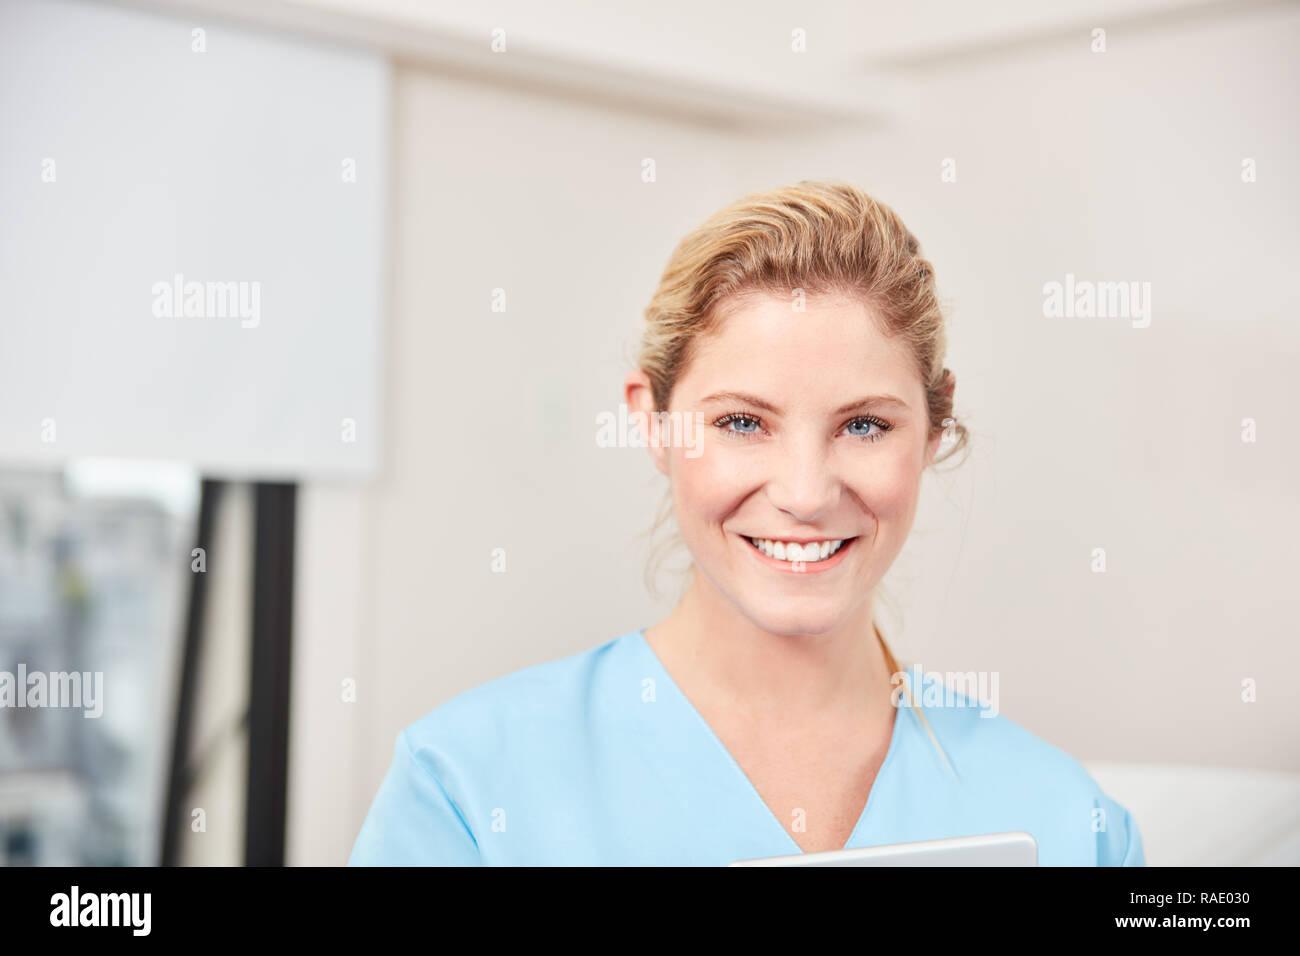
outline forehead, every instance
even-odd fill
[[[889,391],[910,402],[923,390],[911,353],[901,339],[884,335],[879,321],[862,301],[838,295],[807,296],[804,311],[794,311],[792,301],[764,293],[752,293],[729,301],[720,313],[720,326],[695,343],[693,359],[679,384],[683,392],[703,392],[715,386],[762,388],[787,395],[828,395],[839,401],[844,390]]]

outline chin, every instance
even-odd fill
[[[842,623],[846,617],[847,609],[836,607],[787,607],[752,607],[743,609],[747,617],[763,630],[781,636],[815,636],[829,632]]]

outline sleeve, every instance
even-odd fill
[[[1143,844],[1140,832],[1136,822],[1128,811],[1124,810],[1123,816],[1127,838],[1127,844],[1120,865],[1125,866],[1135,866],[1146,867],[1146,863]]]
[[[397,736],[393,759],[363,823],[348,862],[348,866],[472,866],[481,864],[477,843],[459,810],[431,770],[420,762],[412,751],[406,729]]]
[[[1107,818],[1111,821],[1104,832],[1098,833],[1097,866],[1146,866],[1143,842],[1136,821],[1128,810],[1113,800],[1103,797],[1100,804],[1106,808]]]

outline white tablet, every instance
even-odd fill
[[[815,853],[808,853],[733,862],[727,866],[1037,866],[1037,846],[1035,838],[1027,831],[1010,832],[949,838]]]

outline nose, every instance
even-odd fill
[[[773,505],[801,523],[814,524],[838,506],[842,485],[831,460],[829,449],[813,435],[795,445],[781,449],[772,476],[766,487],[767,496]]]

